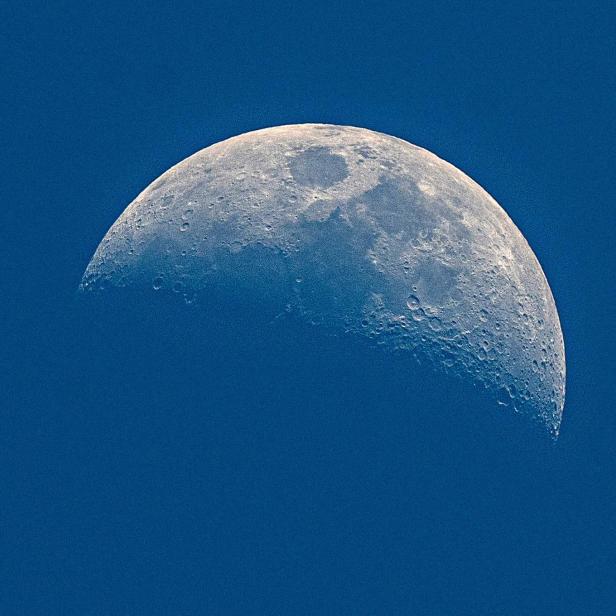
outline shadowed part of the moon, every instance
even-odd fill
[[[301,275],[296,280],[296,291],[301,294],[304,308],[313,322],[327,321],[334,314],[344,309],[346,303],[350,301],[356,305],[363,305],[367,300],[378,279],[378,273],[371,262],[366,260],[361,270],[357,271],[354,255],[366,252],[374,241],[374,233],[367,227],[359,225],[354,229],[348,228],[341,216],[340,209],[336,208],[325,221],[304,220],[300,224],[306,244],[300,258],[296,259],[294,267]]]
[[[348,169],[344,157],[332,153],[328,148],[320,147],[311,148],[293,157],[289,162],[289,167],[292,175],[296,182],[301,185],[311,187],[329,188],[335,184],[342,181],[348,177]]]

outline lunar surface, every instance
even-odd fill
[[[458,169],[429,152],[400,139],[361,128],[310,124],[278,127],[255,131],[217,143],[180,162],[147,187],[125,210],[105,236],[89,264],[80,285],[81,293],[104,294],[111,289],[127,288],[172,297],[195,308],[219,301],[221,288],[227,301],[240,304],[256,302],[272,319],[287,317],[342,335],[364,338],[379,346],[486,389],[503,410],[525,414],[544,425],[553,436],[558,434],[564,401],[565,365],[563,338],[552,293],[534,253],[507,214],[485,190]]]

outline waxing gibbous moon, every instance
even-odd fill
[[[149,294],[166,294],[196,309],[219,300],[218,290],[226,289],[225,299],[240,304],[253,299],[273,318],[288,317],[341,335],[368,339],[385,349],[404,354],[443,373],[452,374],[486,388],[500,405],[538,420],[557,436],[564,404],[565,362],[562,333],[552,293],[534,253],[507,214],[485,190],[455,167],[431,153],[398,138],[355,127],[307,124],[275,127],[243,134],[203,149],[165,172],[130,204],[107,233],[87,267],[80,286],[82,293],[101,294],[124,288]]]

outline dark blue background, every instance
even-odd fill
[[[409,3],[159,3],[23,2],[2,8],[2,185],[4,222],[2,294],[5,362],[1,374],[1,614],[409,613],[409,595],[414,593],[416,613],[489,614],[608,614],[615,608],[615,476],[613,218],[616,81],[614,3],[549,2],[533,3],[443,2]],[[180,436],[157,455],[178,461],[169,473],[144,472],[146,488],[136,477],[152,452],[146,448],[128,460],[132,479],[122,483],[122,447],[96,450],[97,423],[82,419],[107,413],[112,403],[102,385],[84,393],[83,380],[67,378],[88,362],[67,339],[73,294],[89,258],[108,227],[138,192],[167,168],[198,149],[232,135],[266,126],[304,122],[325,122],[362,126],[399,136],[432,151],[468,173],[497,199],[524,233],[543,266],[555,296],[565,335],[568,374],[566,409],[556,455],[556,492],[529,506],[547,507],[543,522],[558,527],[558,539],[541,544],[539,560],[524,556],[537,546],[538,520],[523,513],[515,537],[528,537],[518,553],[510,542],[499,554],[505,565],[488,558],[474,562],[448,537],[424,541],[424,553],[410,554],[404,539],[365,577],[345,573],[351,562],[373,559],[379,541],[367,542],[359,553],[347,543],[338,545],[341,582],[323,583],[337,571],[327,554],[333,538],[326,532],[302,537],[317,573],[301,578],[301,564],[289,565],[294,583],[286,585],[274,549],[269,555],[270,573],[234,577],[224,558],[216,563],[230,578],[205,592],[214,565],[199,553],[217,542],[189,536],[199,525],[185,521],[169,535],[164,528],[186,508],[151,496],[179,481],[188,504],[198,492],[188,479]],[[112,412],[99,437],[128,430],[125,415]],[[438,570],[427,555],[451,561],[445,579],[425,572]],[[247,544],[218,536],[220,554],[237,549]],[[493,566],[499,573],[482,587],[475,582]],[[283,545],[282,536],[260,529],[267,541]],[[517,576],[526,563],[534,571],[521,584]],[[116,505],[136,492],[143,496],[136,504]],[[200,545],[190,557],[177,546]],[[406,590],[394,598],[388,582]],[[155,403],[141,397],[142,413]],[[132,437],[147,439],[142,424]],[[152,515],[137,523],[146,504]],[[488,602],[486,585],[497,589]],[[287,503],[288,515],[301,515]]]

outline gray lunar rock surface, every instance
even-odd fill
[[[165,172],[130,204],[103,238],[83,277],[79,290],[89,294],[103,294],[110,289],[128,288],[154,294],[170,293],[179,301],[195,306],[220,301],[220,289],[225,290],[226,301],[251,304],[255,300],[272,318],[289,317],[344,335],[364,338],[390,351],[406,354],[439,372],[455,375],[486,388],[499,404],[540,421],[554,435],[558,434],[564,402],[565,360],[562,333],[552,293],[537,259],[519,230],[493,198],[464,173],[426,150],[399,139],[365,129],[330,125],[306,124],[270,128],[243,134],[203,149]]]

